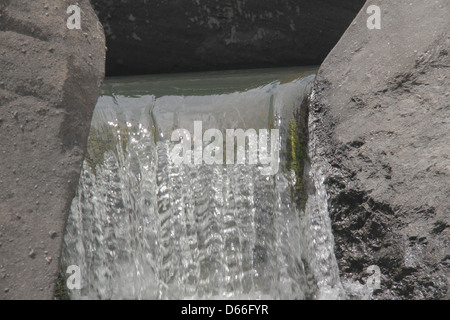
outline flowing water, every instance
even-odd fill
[[[339,277],[333,250],[333,240],[327,208],[327,195],[323,185],[322,164],[317,158],[318,151],[312,141],[307,149],[307,137],[297,137],[298,110],[305,107],[305,97],[309,94],[316,69],[312,68],[282,69],[121,78],[107,80],[94,112],[86,157],[77,193],[73,201],[66,229],[62,263],[63,270],[73,264],[80,268],[82,289],[70,292],[73,299],[335,299],[345,297]],[[175,142],[170,141],[171,132],[182,127],[193,133],[194,121],[202,121],[203,131],[213,128],[225,133],[225,129],[280,129],[279,171],[272,175],[262,174],[263,164],[174,164],[170,157]],[[305,156],[308,148],[311,161]]]

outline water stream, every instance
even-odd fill
[[[178,75],[119,78],[107,80],[94,112],[88,147],[77,193],[73,201],[64,239],[62,269],[74,264],[80,268],[82,288],[71,292],[71,299],[336,299],[345,297],[339,277],[333,250],[333,241],[327,207],[327,196],[323,183],[322,166],[314,142],[306,146],[307,136],[298,137],[298,122],[314,77],[315,68],[292,68]],[[202,121],[203,130],[215,128],[225,133],[225,129],[279,129],[279,170],[273,175],[262,175],[263,164],[174,164],[171,160],[171,151],[176,143],[169,140],[173,131],[182,127],[193,134],[194,121]]]

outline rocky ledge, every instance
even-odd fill
[[[77,0],[81,11],[81,29],[68,30],[67,24],[69,2],[64,0],[36,0],[30,1],[0,0],[0,159],[0,299],[52,299],[57,274],[63,233],[70,204],[75,194],[85,150],[92,112],[95,106],[104,75],[105,55],[105,40],[103,30],[88,0]]]
[[[365,283],[368,277],[367,268],[373,264],[381,269],[381,288],[373,293],[375,299],[449,299],[450,249],[450,122],[450,95],[449,20],[450,6],[449,1],[375,1],[369,0],[337,45],[322,64],[316,80],[311,114],[316,130],[310,134],[320,147],[318,151],[329,163],[326,184],[329,195],[329,206],[335,240],[335,249],[342,278]],[[381,29],[369,29],[366,22],[370,15],[366,10],[370,4],[381,8]]]

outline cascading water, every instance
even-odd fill
[[[71,292],[72,299],[301,299],[344,298],[333,250],[333,240],[327,208],[327,198],[314,141],[309,144],[311,163],[298,157],[307,149],[295,135],[296,111],[300,110],[314,78],[310,70],[290,70],[210,74],[204,77],[184,76],[175,77],[108,81],[95,109],[86,157],[76,197],[73,201],[66,229],[62,267],[77,265],[81,271],[82,288]],[[280,161],[278,173],[269,176],[261,174],[262,164],[229,164],[225,165],[189,164],[175,165],[169,158],[175,143],[169,140],[172,130],[184,128],[192,132],[193,121],[202,121],[203,129],[215,128],[224,132],[228,129],[255,129],[276,128],[280,130]],[[298,197],[303,191],[308,197]],[[302,177],[303,167],[308,168]]]

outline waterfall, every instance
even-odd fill
[[[306,157],[306,137],[297,138],[297,111],[303,108],[314,78],[311,71],[290,70],[264,76],[252,74],[211,74],[202,78],[131,80],[108,80],[94,112],[86,157],[84,162],[77,193],[72,203],[64,240],[62,270],[74,264],[81,270],[81,290],[71,290],[71,299],[335,299],[344,297],[333,249],[333,239],[327,208],[327,197],[323,182],[323,166],[314,139],[308,143],[309,157]],[[194,121],[202,121],[204,129],[214,128],[223,132],[227,129],[280,129],[280,168],[275,175],[261,175],[262,164],[174,164],[170,157],[175,143],[170,140],[171,132],[182,127],[192,133]]]

